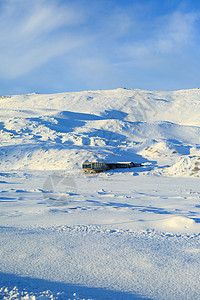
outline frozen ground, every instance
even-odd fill
[[[199,299],[200,217],[200,191],[199,186],[200,164],[200,89],[169,92],[118,89],[109,91],[91,91],[50,95],[29,94],[0,98],[1,119],[0,146],[0,204],[1,208],[0,241],[1,245],[0,252],[0,298],[5,299],[162,299]],[[96,175],[86,176],[81,170],[81,165],[84,160],[113,161],[131,161],[143,163],[143,167],[126,170],[115,170]]]

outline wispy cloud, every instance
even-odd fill
[[[83,12],[70,5],[62,4],[55,1],[41,0],[36,0],[32,1],[8,0],[2,8],[0,16],[0,43],[1,47],[0,56],[0,74],[4,77],[16,77],[25,74],[45,62],[54,57],[70,51],[75,48],[79,47],[86,42],[76,31],[76,27],[85,22],[85,16]]]
[[[191,46],[194,40],[196,28],[195,23],[198,18],[199,17],[197,13],[184,13],[179,11],[175,11],[169,15],[162,16],[162,20],[161,18],[154,20],[154,29],[149,37],[136,42],[132,42],[125,45],[123,50],[125,51],[127,57],[137,60],[148,58],[147,59],[155,57],[158,58],[159,56],[162,57],[162,55],[176,55],[178,52],[183,54],[186,49]]]

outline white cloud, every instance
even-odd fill
[[[185,48],[190,45],[193,41],[194,36],[195,32],[195,22],[199,16],[195,13],[189,13],[175,12],[169,16],[161,17],[163,18],[157,21],[154,26],[154,30],[148,38],[142,39],[138,42],[126,44],[124,48],[124,51],[129,58],[137,60],[147,59],[164,55],[173,55],[180,52],[183,53]]]
[[[194,13],[186,13],[184,14],[180,12],[175,12],[175,13],[171,15],[168,22],[166,27],[163,28],[163,33],[158,36],[157,45],[161,53],[163,52],[163,53],[176,50],[181,48],[185,46],[192,41],[192,40],[194,36],[195,26],[195,22],[198,16]]]
[[[1,46],[0,57],[0,73],[2,77],[13,78],[24,74],[46,62],[53,57],[64,54],[76,48],[85,43],[84,39],[76,32],[71,35],[70,30],[74,29],[85,21],[85,16],[81,9],[77,10],[76,7],[64,4],[57,5],[57,1],[49,1],[45,0],[35,1],[6,0],[6,4],[3,8],[0,17],[0,42]]]

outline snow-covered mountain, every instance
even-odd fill
[[[83,161],[87,160],[98,161],[127,161],[142,162],[145,166],[142,171],[169,176],[200,176],[200,89],[183,90],[167,92],[119,88],[115,90],[104,90],[54,94],[48,95],[33,94],[9,96],[4,96],[0,98],[1,117],[0,122],[0,165],[2,170],[16,170],[20,169],[45,170],[79,170]]]

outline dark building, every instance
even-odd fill
[[[114,163],[96,162],[84,162],[82,166],[82,169],[87,173],[98,173],[109,170],[119,168],[129,168],[141,166],[141,164],[133,163],[134,162],[122,163]]]

